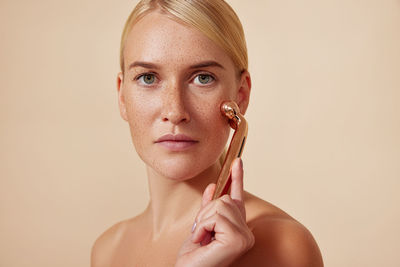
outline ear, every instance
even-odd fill
[[[121,72],[119,72],[117,76],[117,85],[118,97],[118,101],[120,112],[121,117],[126,121],[128,120],[127,115],[126,109],[124,96],[123,91],[123,73]]]
[[[237,95],[236,99],[236,103],[237,103],[240,109],[241,114],[245,114],[246,111],[248,106],[249,102],[251,87],[251,80],[250,73],[246,70],[241,73],[241,74],[239,82],[239,86]]]

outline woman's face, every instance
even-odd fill
[[[230,128],[225,117],[221,115],[220,104],[225,100],[235,100],[242,109],[246,110],[250,85],[250,79],[247,72],[238,78],[233,62],[224,51],[197,30],[177,22],[158,12],[148,14],[134,25],[127,38],[124,52],[125,74],[118,74],[118,87],[121,116],[129,123],[133,143],[141,159],[151,168],[165,177],[177,180],[183,180],[191,178],[217,163],[228,139]]]

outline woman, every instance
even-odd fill
[[[136,7],[126,23],[121,42],[121,70],[117,79],[118,98],[121,117],[129,123],[133,143],[137,152],[146,165],[150,192],[150,202],[145,211],[136,217],[116,224],[99,237],[92,248],[92,266],[322,266],[322,260],[318,247],[309,231],[283,211],[243,190],[243,165],[240,159],[234,161],[231,172],[232,182],[230,193],[216,200],[212,198],[230,128],[219,108],[222,101],[234,99],[243,114],[247,110],[251,85],[244,34],[239,20],[233,10],[222,0],[143,0]]]

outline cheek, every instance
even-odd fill
[[[235,90],[231,89],[235,86],[224,79],[220,86],[215,89],[215,93],[211,94],[206,97],[194,96],[192,100],[192,105],[196,107],[196,114],[200,114],[204,119],[206,119],[212,128],[215,128],[215,130],[225,128],[225,131],[231,127],[226,127],[228,124],[228,119],[222,114],[221,109],[221,104],[226,101],[235,99]]]
[[[220,110],[220,105],[226,98],[222,96],[214,97],[206,100],[200,101],[197,97],[197,101],[193,101],[194,110],[192,113],[192,118],[200,124],[199,126],[205,131],[204,136],[204,141],[208,143],[208,148],[211,149],[220,150],[221,153],[225,145],[229,135],[230,129],[227,118],[223,116]]]
[[[139,95],[129,95],[126,100],[126,106],[128,121],[130,127],[131,137],[136,150],[141,154],[140,151],[142,151],[145,143],[151,141],[149,135],[149,129],[151,126],[151,117],[153,113],[154,113],[152,109],[154,105],[148,101],[144,101],[143,97]]]

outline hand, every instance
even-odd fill
[[[216,184],[210,184],[203,193],[202,206],[196,217],[193,231],[191,236],[185,241],[180,250],[175,267],[188,266],[192,267],[203,266],[211,267],[214,266],[228,266],[247,251],[254,245],[254,235],[248,227],[246,223],[246,217],[243,196],[243,169],[241,159],[236,159],[233,164],[231,171],[232,182],[230,195],[225,195],[215,200],[211,200],[216,186]]]

